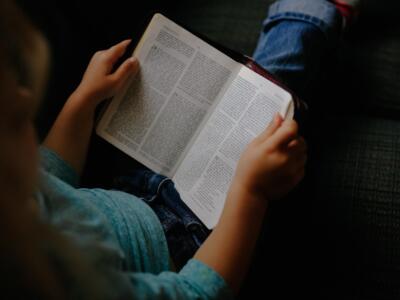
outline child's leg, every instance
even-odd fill
[[[163,227],[172,260],[177,270],[180,270],[194,255],[200,246],[208,236],[210,232],[184,203],[171,180],[146,168],[136,168],[124,176],[117,177],[114,181],[113,188],[117,190],[124,191],[132,194],[140,198],[151,207],[159,219]]]
[[[254,59],[266,69],[277,76],[282,80],[296,93],[301,97],[307,98],[307,97],[318,82],[320,68],[325,58],[336,45],[339,39],[343,26],[343,20],[341,15],[334,5],[326,0],[283,0],[275,3],[270,7],[268,18],[264,21],[262,30],[257,47],[254,54]]]

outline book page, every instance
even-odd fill
[[[293,118],[292,98],[289,93],[258,74],[243,66],[211,116],[177,171],[174,179],[177,189],[181,195],[183,200],[210,230],[217,224],[225,202],[225,198],[241,154],[247,145],[269,125],[275,114],[279,112],[285,118]]]
[[[129,82],[113,100],[102,117],[97,128],[98,134],[121,150],[156,172],[172,177],[190,146],[226,90],[241,68],[241,65],[176,24],[157,13],[153,18],[135,51],[134,56],[138,58],[141,67],[138,75],[132,78]]]

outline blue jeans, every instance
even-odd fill
[[[264,21],[258,44],[253,56],[258,63],[277,77],[282,81],[301,98],[307,101],[317,86],[320,78],[319,73],[324,64],[326,58],[332,54],[338,43],[342,30],[342,17],[338,12],[334,5],[326,0],[281,0],[270,6],[268,17]]]
[[[113,186],[115,189],[124,191],[133,194],[142,199],[152,208],[158,217],[165,233],[170,254],[176,268],[180,270],[195,253],[208,236],[210,232],[185,204],[182,200],[171,179],[147,169],[136,169],[131,171],[124,176],[117,177],[114,181]]]
[[[259,64],[279,78],[299,96],[305,98],[311,93],[318,80],[318,75],[324,55],[335,47],[341,32],[342,20],[334,5],[324,0],[281,0],[270,6],[268,18],[263,22],[263,27],[254,57]],[[115,188],[131,193],[141,198],[151,206],[163,225],[172,259],[179,270],[194,254],[207,237],[210,232],[182,201],[171,180],[147,169],[138,169],[133,171],[125,176],[117,178],[115,182]]]

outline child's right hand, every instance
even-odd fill
[[[267,129],[251,142],[240,158],[233,181],[228,192],[224,208],[218,223],[208,238],[196,253],[195,258],[203,262],[222,276],[229,286],[235,291],[239,291],[244,278],[250,264],[253,252],[256,246],[257,240],[262,227],[269,201],[281,197],[291,190],[303,177],[306,160],[306,145],[304,139],[298,136],[298,129],[296,121],[285,121],[278,115]]]
[[[252,141],[242,155],[237,168],[231,188],[234,188],[236,192],[244,192],[251,199],[260,199],[269,201],[280,198],[286,194],[299,183],[304,176],[305,165],[307,157],[306,153],[307,147],[303,138],[298,136],[298,128],[297,123],[293,120],[283,120],[278,114],[268,128],[256,138]]]

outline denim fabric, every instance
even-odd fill
[[[322,57],[335,43],[339,37],[342,26],[342,20],[334,5],[324,0],[284,0],[277,2],[270,7],[268,18],[263,22],[263,29],[254,56],[255,60],[266,69],[281,79],[300,96],[304,96],[308,92],[307,88],[312,88],[317,74],[319,64]],[[178,268],[182,267],[192,256],[208,235],[209,231],[197,218],[183,202],[170,179],[146,169],[141,170],[135,170],[125,176],[120,177],[115,180],[115,188],[122,190],[140,197],[151,206],[159,218],[166,234],[169,249],[174,262]]]
[[[177,269],[181,269],[194,254],[207,237],[210,232],[192,212],[181,199],[171,179],[147,169],[136,169],[124,176],[118,177],[114,180],[114,188],[130,193],[143,199],[154,211],[160,220],[166,235],[168,245],[172,259]]]
[[[318,86],[320,77],[319,73],[325,59],[331,58],[338,43],[342,30],[343,19],[334,5],[326,0],[281,0],[270,6],[268,18],[263,22],[263,26],[257,46],[253,56],[258,63],[281,80],[301,98],[307,100],[313,95],[313,91]]]

